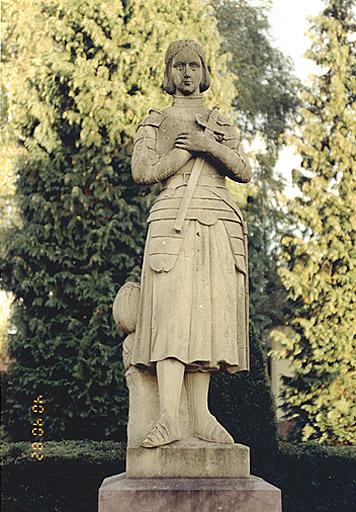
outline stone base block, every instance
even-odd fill
[[[205,442],[195,438],[191,442],[181,441],[157,448],[152,449],[140,447],[127,449],[126,466],[126,476],[132,478],[231,478],[248,477],[250,473],[249,447],[241,444],[222,444]]]
[[[195,478],[183,479],[168,478],[164,479],[135,479],[127,478],[125,474],[113,476],[105,479],[99,491],[99,512],[140,512],[144,511],[155,512],[282,512],[281,503],[281,493],[279,489],[259,478],[252,476],[248,478],[220,479]]]

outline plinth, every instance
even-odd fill
[[[151,512],[281,512],[281,494],[280,490],[261,479],[250,475],[249,447],[239,444],[215,444],[194,438],[151,449],[130,446],[127,450],[126,465],[127,473],[106,478],[99,490],[99,512],[141,512],[147,510]]]
[[[249,447],[241,444],[222,444],[205,442],[196,438],[190,440],[178,441],[158,448],[150,449],[139,447],[128,447],[126,459],[126,477],[143,478],[231,478],[248,477],[250,473],[250,466]]]
[[[99,512],[140,512],[144,511],[159,512],[281,512],[281,494],[280,490],[261,479],[253,476],[245,478],[129,478],[124,474],[106,478],[99,490]]]

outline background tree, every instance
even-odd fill
[[[0,258],[4,255],[5,251],[4,239],[8,230],[15,226],[19,225],[20,221],[16,207],[15,192],[15,179],[13,162],[15,154],[19,151],[12,139],[10,132],[6,128],[8,121],[7,97],[4,83],[1,83],[0,88],[1,115],[0,124]],[[9,319],[10,315],[11,295],[0,289],[0,371],[5,370],[8,363],[7,342],[10,325]]]
[[[284,133],[292,118],[297,102],[295,95],[298,83],[293,73],[293,66],[281,51],[274,47],[271,39],[268,12],[271,6],[271,2],[266,1],[253,4],[246,0],[212,0],[218,22],[218,28],[222,38],[221,51],[230,53],[229,68],[236,76],[235,81],[236,94],[233,100],[233,107],[238,114],[237,122],[245,136],[256,137],[256,131],[263,137],[268,146],[274,146],[278,148],[281,144],[280,135]]]
[[[312,44],[307,56],[320,66],[320,72],[313,78],[310,87],[304,87],[297,128],[298,136],[292,138],[302,156],[302,171],[294,173],[294,181],[300,192],[288,205],[288,216],[295,220],[294,234],[284,237],[282,258],[284,265],[280,272],[293,304],[293,319],[291,323],[296,335],[291,339],[284,341],[284,348],[279,355],[290,358],[296,375],[286,380],[285,401],[288,415],[296,424],[294,436],[299,439],[335,444],[355,442],[355,405],[353,400],[355,369],[355,357],[353,342],[355,331],[354,303],[355,275],[355,217],[352,213],[352,206],[355,202],[355,148],[353,138],[355,131],[355,49],[351,39],[356,25],[352,10],[353,2],[348,0],[329,0],[326,7],[320,15],[314,18],[310,31]]]
[[[15,293],[15,333],[11,343],[11,354],[16,361],[9,374],[6,424],[14,438],[26,438],[30,435],[29,409],[36,392],[44,394],[47,401],[47,438],[71,437],[123,438],[126,419],[126,387],[123,381],[119,340],[111,319],[111,304],[118,287],[128,279],[138,279],[143,243],[145,238],[147,209],[152,197],[148,189],[137,188],[131,181],[128,161],[137,124],[151,106],[162,107],[170,101],[159,88],[163,70],[163,59],[157,60],[171,40],[181,37],[198,38],[206,49],[215,79],[208,101],[217,103],[227,112],[236,95],[231,72],[227,71],[225,50],[218,59],[219,37],[213,12],[199,0],[175,4],[132,1],[115,4],[85,0],[72,4],[67,0],[54,0],[44,3],[6,2],[4,52],[8,102],[11,116],[6,128],[13,131],[22,152],[16,163],[18,205],[23,222],[21,227],[8,231],[3,262],[2,286]],[[271,462],[271,451],[266,449],[265,438],[271,438],[271,447],[275,446],[274,418],[265,373],[265,364],[259,343],[261,333],[270,322],[269,315],[258,308],[253,320],[257,325],[252,334],[252,379],[242,376],[217,389],[214,400],[216,407],[221,397],[229,401],[222,414],[227,414],[231,431],[250,445],[263,445],[266,465]],[[252,303],[264,306],[270,302],[270,289],[262,284],[263,273],[273,280],[267,266],[273,267],[270,236],[264,231],[269,222],[264,194],[270,187],[258,185],[264,168],[271,170],[278,151],[273,149],[255,160],[257,183],[246,195],[232,190],[239,202],[248,206],[251,240]],[[251,117],[261,135],[260,122],[262,113]],[[244,114],[237,119],[242,130],[246,127]],[[271,148],[279,146],[278,137],[272,139]],[[256,47],[250,41],[254,52],[260,52],[260,41]],[[266,258],[261,256],[261,247],[269,251]],[[257,426],[251,433],[251,417]]]
[[[271,2],[251,3],[245,0],[212,0],[218,21],[218,29],[222,37],[222,51],[229,53],[231,57],[228,62],[229,69],[236,77],[234,82],[236,93],[232,105],[236,115],[236,121],[247,141],[258,140],[257,146],[264,146],[264,150],[258,150],[251,156],[254,161],[254,174],[252,183],[241,192],[237,186],[230,183],[230,190],[245,212],[249,228],[250,287],[251,305],[251,317],[256,334],[262,339],[266,339],[269,327],[283,323],[283,310],[285,303],[285,295],[277,274],[276,253],[280,238],[281,230],[285,229],[284,217],[281,207],[281,194],[284,188],[284,182],[281,176],[276,175],[274,168],[284,140],[282,136],[290,126],[298,103],[297,94],[299,83],[294,74],[292,64],[278,49],[274,48],[269,32],[268,10]]]
[[[258,140],[258,146],[265,148],[254,153],[250,151],[250,158],[253,164],[253,179],[251,184],[244,187],[228,182],[229,190],[244,211],[249,231],[250,318],[251,371],[249,375],[240,374],[236,376],[218,375],[212,381],[211,406],[224,425],[228,426],[235,439],[250,446],[254,474],[267,475],[270,467],[277,464],[277,439],[274,413],[267,374],[266,353],[269,329],[284,322],[284,310],[286,306],[286,296],[277,273],[276,254],[284,220],[281,208],[281,193],[284,187],[283,179],[273,171],[283,141],[281,136],[290,125],[296,110],[298,82],[293,73],[292,65],[280,51],[274,48],[269,33],[268,11],[269,3],[252,4],[244,0],[213,0],[222,41],[222,51],[230,54],[229,69],[236,76],[235,81],[236,94],[233,100],[236,121],[244,138],[250,142]]]
[[[9,112],[7,128],[21,149],[16,161],[17,202],[22,224],[8,230],[2,262],[2,287],[15,295],[15,306],[13,319],[16,329],[10,344],[10,355],[15,361],[8,375],[6,425],[13,438],[27,439],[30,435],[30,410],[33,399],[40,393],[46,398],[46,438],[122,437],[126,418],[126,394],[121,365],[121,347],[111,316],[111,305],[117,289],[129,278],[137,280],[146,228],[147,207],[150,201],[148,189],[139,188],[131,181],[128,157],[138,123],[152,106],[160,108],[170,101],[160,88],[163,72],[163,55],[170,41],[177,38],[198,36],[207,53],[213,76],[219,76],[210,92],[210,99],[228,110],[234,93],[232,78],[226,70],[224,57],[218,57],[219,39],[211,9],[199,0],[160,1],[138,0],[119,2],[88,0],[51,0],[44,2],[4,1],[4,79]]]

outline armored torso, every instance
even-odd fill
[[[221,144],[222,153],[236,153],[238,162],[236,177],[244,168],[243,152],[240,152],[238,135],[234,127],[216,111],[214,117],[198,98],[176,98],[173,106],[162,111],[151,110],[149,115],[141,124],[136,136],[133,166],[137,182],[148,183],[160,182],[162,189],[151,208],[148,220],[149,227],[145,249],[142,296],[142,319],[137,329],[132,364],[147,366],[153,361],[159,361],[166,357],[174,357],[189,366],[189,361],[204,361],[225,362],[240,370],[248,368],[248,304],[247,249],[246,226],[239,208],[230,198],[225,186],[225,179],[232,167],[225,167],[222,159],[213,158],[207,153],[192,153],[178,166],[176,156],[183,158],[176,151],[175,140],[183,133],[201,130]],[[189,200],[186,205],[182,227],[178,229],[176,222],[186,196]],[[179,341],[173,349],[167,344],[172,336]],[[229,304],[228,309],[220,302],[223,296]],[[191,176],[197,179],[191,187]]]
[[[209,110],[203,104],[197,104],[188,109],[185,107],[172,105],[173,106],[162,111],[163,119],[158,129],[157,137],[156,150],[160,155],[164,155],[174,148],[174,144],[177,136],[183,132],[187,132],[195,130],[203,130],[203,127],[198,124],[196,120],[197,115],[206,119],[209,114]]]
[[[232,250],[235,255],[236,263],[242,272],[246,272],[245,246],[246,240],[246,226],[241,212],[236,204],[232,202],[226,189],[224,171],[223,167],[213,160],[206,157],[205,162],[186,215],[186,226],[188,221],[197,221],[204,226],[214,226],[219,219],[225,221],[226,228],[231,240]],[[193,157],[188,163],[167,179],[162,182],[162,190],[152,206],[148,220],[153,238],[150,243],[151,261],[155,268],[169,270],[177,257],[184,237],[184,231],[178,235],[174,230],[174,222],[181,204],[195,159]],[[178,135],[185,131],[194,130],[204,130],[211,111],[201,104],[197,104],[188,109],[178,106],[174,106],[161,112],[155,111],[151,112],[156,128],[156,152],[163,156],[174,148],[174,143]],[[237,144],[237,135],[232,126],[224,118],[219,116],[214,134],[215,138],[220,141],[226,140]],[[148,117],[144,122],[150,122]]]

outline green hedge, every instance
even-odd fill
[[[283,512],[351,512],[355,510],[356,492],[356,447],[344,446],[331,447],[308,443],[293,444],[289,443],[282,443],[280,450],[280,461],[279,466],[280,476],[276,478],[275,483],[281,487],[283,499]]]
[[[1,451],[2,467],[2,492],[1,511],[6,512],[97,512],[97,504],[98,490],[104,478],[125,471],[125,447],[123,443],[108,441],[103,442],[93,441],[71,441],[55,442],[45,442],[44,458],[41,462],[31,458],[31,446],[30,442],[4,443]]]
[[[4,443],[2,450],[2,512],[97,512],[97,494],[102,480],[106,477],[124,471],[125,447],[123,443],[108,441],[65,441],[63,442],[45,442],[45,459],[39,462],[31,459],[30,446],[29,442]],[[355,474],[356,450],[349,447],[325,447],[309,444],[294,445],[286,442],[280,448],[278,465],[270,467],[268,474],[259,475],[282,489],[283,501],[283,512],[349,512],[353,510],[355,494]]]

